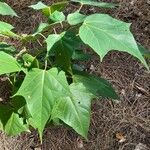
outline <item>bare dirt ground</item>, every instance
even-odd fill
[[[71,129],[67,129],[63,127],[50,127],[45,130],[43,143],[41,146],[38,137],[36,130],[29,134],[23,134],[17,137],[8,137],[3,133],[0,134],[0,150],[49,150],[120,150],[150,150],[150,76],[146,69],[131,56],[123,53],[115,52],[111,53],[105,58],[103,63],[99,63],[99,59],[95,54],[93,61],[87,63],[87,69],[109,80],[114,86],[120,97],[120,103],[116,103],[103,99],[93,102],[91,119],[91,123],[88,140],[87,142],[79,136],[73,131]],[[120,7],[114,10],[104,10],[92,8],[85,8],[88,13],[99,11],[106,12],[127,22],[132,22],[132,29],[137,40],[146,47],[150,49],[150,0],[104,0],[108,2],[120,2]],[[34,27],[36,27],[37,23],[41,21],[41,15],[37,14],[27,7],[28,5],[33,4],[37,0],[6,0],[9,4],[15,8],[21,18],[17,19],[13,18],[14,19],[3,18],[17,27],[17,31],[23,33],[30,33]],[[3,86],[4,81],[0,81],[0,86],[1,90],[0,97],[4,97],[7,92],[5,87]],[[48,0],[44,2],[53,2]]]

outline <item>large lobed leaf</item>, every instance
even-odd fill
[[[18,95],[18,96],[22,96],[25,98],[27,105],[27,107],[32,117],[29,121],[30,123],[33,127],[38,129],[40,136],[41,137],[42,137],[42,133],[47,122],[49,118],[54,104],[59,97],[63,97],[67,95],[68,95],[69,88],[65,77],[65,73],[64,72],[60,72],[58,75],[58,70],[55,68],[47,71],[45,70],[35,69],[31,70],[26,76],[24,81],[21,87],[15,96]]]
[[[83,24],[80,28],[79,35],[83,42],[93,48],[96,53],[100,55],[102,61],[103,57],[110,51],[113,50],[123,51],[128,53],[136,57],[148,68],[148,66],[140,51],[134,38],[131,32],[130,31],[130,24],[128,23],[123,22],[113,18],[111,16],[104,14],[95,14],[88,16],[85,20]]]
[[[84,84],[78,83],[74,84],[72,84],[69,86],[71,91],[70,96],[63,97],[59,99],[58,103],[54,106],[52,113],[52,119],[60,118],[58,119],[60,119],[68,125],[72,127],[77,133],[81,135],[85,138],[87,139],[87,137],[90,121],[90,114],[91,100],[93,97],[93,95],[89,93],[83,85]]]
[[[93,98],[93,94],[92,94],[87,90],[86,89],[83,84],[79,83],[77,83],[69,85],[65,76],[65,73],[62,71],[58,73],[58,71],[55,67],[51,69],[46,71],[47,70],[34,69],[30,71],[29,72],[25,78],[23,84],[15,95],[16,96],[22,96],[26,99],[27,107],[31,116],[31,118],[29,118],[29,124],[38,129],[40,136],[41,140],[42,139],[42,135],[44,128],[46,124],[49,119],[51,120],[60,119],[84,137],[87,138],[88,128],[89,128],[90,116],[90,107],[91,99]]]

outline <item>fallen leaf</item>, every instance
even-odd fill
[[[126,141],[125,137],[124,137],[123,133],[119,132],[117,134],[116,132],[116,137],[119,141],[121,143]]]

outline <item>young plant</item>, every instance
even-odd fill
[[[21,51],[16,51],[14,47],[2,41],[0,43],[0,74],[7,78],[10,81],[12,94],[9,102],[0,102],[0,129],[9,135],[17,135],[24,131],[30,131],[32,127],[38,130],[41,141],[42,139],[43,131],[46,125],[55,124],[65,124],[73,128],[80,135],[87,139],[90,121],[90,117],[91,103],[93,99],[99,97],[115,99],[119,99],[116,93],[110,84],[103,78],[84,72],[85,69],[79,65],[79,61],[89,61],[91,57],[83,50],[86,46],[92,48],[100,57],[101,62],[105,55],[112,50],[116,50],[126,52],[139,59],[144,66],[148,69],[148,66],[140,51],[139,47],[130,31],[130,24],[117,20],[106,14],[97,13],[90,15],[81,13],[85,5],[87,5],[108,8],[114,8],[118,6],[115,4],[101,2],[97,2],[92,0],[71,0],[54,3],[51,5],[47,5],[41,2],[30,6],[29,7],[41,12],[47,18],[47,22],[41,22],[38,28],[33,34],[27,35],[25,34],[19,35],[13,32],[13,26],[5,22],[0,21],[0,36],[9,37],[21,41],[23,46]],[[0,14],[5,15],[18,16],[5,2],[0,2]],[[32,50],[25,45],[29,42],[37,43],[41,44],[38,49]],[[63,13],[66,7],[69,7],[74,4],[77,10],[69,14]]]

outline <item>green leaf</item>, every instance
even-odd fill
[[[73,60],[86,61],[91,59],[91,55],[89,54],[84,53],[82,50],[75,50],[72,56],[72,58]]]
[[[87,139],[87,137],[90,121],[90,114],[91,100],[93,97],[86,89],[82,84],[72,84],[68,87],[70,87],[70,92],[71,92],[70,96],[63,97],[59,99],[58,103],[54,106],[51,119],[55,119],[58,118],[62,120],[65,123],[73,128],[77,133],[81,135],[85,138]]]
[[[86,66],[82,64],[73,64],[72,67],[73,72],[75,70],[80,71],[84,71],[86,68]]]
[[[4,2],[0,2],[0,14],[3,15],[17,16],[16,12],[7,4]]]
[[[3,51],[9,54],[11,54],[15,52],[16,52],[16,51],[15,47],[8,44],[4,42],[0,42],[0,51]]]
[[[44,128],[46,124],[49,119],[53,106],[57,99],[57,98],[66,96],[67,95],[69,90],[67,81],[64,72],[59,72],[58,74],[58,70],[55,68],[54,68],[47,71],[46,70],[34,69],[30,71],[29,71],[24,80],[22,85],[19,90],[15,95],[16,96],[22,96],[25,98],[27,105],[27,107],[32,117],[29,120],[29,122],[33,127],[38,129],[40,136],[41,140],[42,139],[42,135]]]
[[[7,122],[7,124],[5,126],[5,132],[9,135],[10,135],[14,136],[19,134],[24,131],[29,132],[28,126],[23,124],[23,118],[19,118],[19,115],[16,113],[12,113],[11,116]]]
[[[0,131],[5,131],[3,129],[3,125],[1,121],[0,122]]]
[[[10,106],[6,105],[0,104],[0,122],[1,126],[0,124],[2,130],[9,135],[14,136],[19,134],[24,131],[25,131],[29,132],[28,125],[23,123],[23,118],[20,118],[18,114],[14,112],[12,108]]]
[[[35,10],[39,10],[49,7],[42,2],[40,0],[38,3],[30,6],[28,7],[35,9]]]
[[[72,13],[67,16],[67,20],[70,25],[76,25],[83,22],[87,16],[84,15],[79,13],[80,12],[74,12],[76,13]]]
[[[78,2],[82,4],[80,5],[88,5],[100,7],[109,8],[114,8],[119,5],[115,4],[102,2],[98,2],[94,0],[70,0],[73,2]]]
[[[8,73],[17,72],[21,71],[21,67],[18,63],[15,58],[14,58],[10,55],[1,51],[0,52],[0,75]]]
[[[52,49],[55,53],[56,59],[55,59],[56,61],[55,62],[56,66],[61,68],[62,69],[66,72],[71,74],[72,71],[71,66],[71,58],[75,50],[78,49],[81,44],[81,42],[78,36],[74,35],[76,34],[71,32],[66,32],[64,36],[63,35],[61,39],[60,37],[60,40],[56,43]]]
[[[30,7],[36,10],[42,10],[43,14],[47,17],[48,17],[56,11],[62,11],[68,3],[68,1],[59,2],[55,3],[50,6],[45,5],[44,3],[40,1],[40,2],[37,3],[37,4],[29,6]]]
[[[56,11],[50,15],[49,19],[50,19],[54,22],[61,22],[65,21],[65,14],[64,16],[63,12]]]
[[[7,122],[9,119],[11,115],[11,110],[10,106],[6,105],[6,106],[0,103],[0,124],[1,128],[0,128],[3,132],[5,130],[5,126],[7,123]]]
[[[67,1],[61,1],[63,2],[58,2],[54,3],[50,6],[50,10],[49,15],[50,15],[56,11],[63,11],[66,6],[67,6],[69,2]],[[45,10],[42,11],[45,12]],[[48,14],[47,15],[49,18]]]
[[[18,36],[10,30],[14,29],[15,28],[11,25],[5,22],[0,21],[0,37],[1,35],[12,36]]]
[[[138,47],[142,55],[147,58],[150,58],[150,50],[147,49],[139,43],[138,42]]]
[[[12,28],[13,29],[15,28],[11,25],[5,22],[0,21],[0,34],[4,34],[8,32],[11,32]]]
[[[104,79],[103,78],[92,75],[82,72],[76,71],[74,75],[73,76],[73,81],[76,83],[83,83],[83,84],[89,92],[90,92],[97,97],[98,96],[100,96],[106,98],[119,99],[119,98],[115,91],[112,87],[110,83],[109,83]]]
[[[65,35],[65,32],[64,32],[60,34],[50,34],[46,40],[47,46],[47,51],[50,52],[50,51],[54,45],[55,44]]]
[[[34,36],[35,36],[45,30],[49,25],[48,23],[40,23],[39,26],[33,35]]]
[[[140,51],[139,50],[135,40],[131,32],[130,31],[130,24],[115,19],[108,15],[104,14],[93,14],[95,15],[91,15],[86,18],[83,24],[80,28],[79,35],[83,42],[93,48],[96,53],[100,55],[101,59],[102,60],[105,55],[110,51],[112,50],[116,50],[126,52],[138,58],[145,66],[148,70],[148,66]]]
[[[26,67],[30,69],[33,68],[39,68],[39,63],[37,59],[35,58],[37,57],[34,57],[31,55],[27,53],[23,55],[24,65]]]
[[[11,25],[5,22],[0,21],[0,32],[4,32],[9,30],[9,31],[15,28]]]

